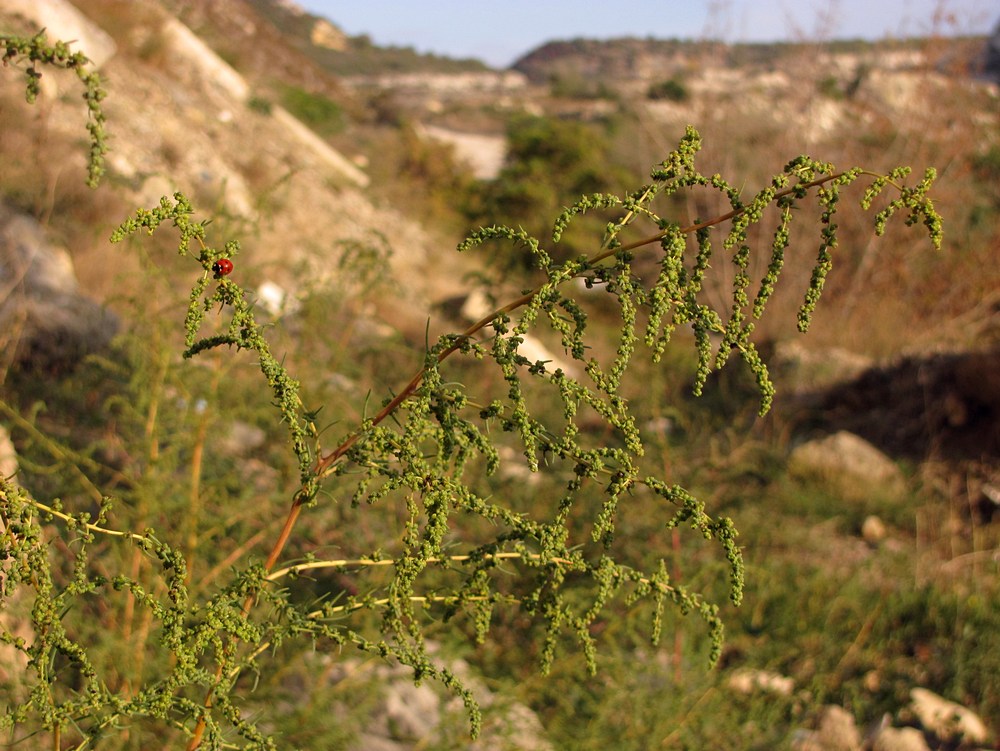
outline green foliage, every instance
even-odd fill
[[[603,81],[571,75],[558,75],[553,77],[550,83],[550,92],[553,97],[600,100],[601,99],[616,99],[618,95],[616,91]]]
[[[676,102],[681,102],[686,101],[689,97],[689,92],[686,86],[681,81],[676,78],[672,78],[651,85],[648,90],[647,97],[653,100],[664,100]]]
[[[320,135],[327,136],[340,132],[344,126],[344,115],[341,106],[322,94],[307,91],[301,88],[293,86],[289,86],[284,89],[282,96],[282,102],[286,109],[298,119],[308,125]]]
[[[257,96],[253,96],[248,99],[247,104],[248,108],[257,113],[262,115],[269,116],[272,112],[273,106],[269,99]]]
[[[485,184],[469,203],[468,215],[475,223],[488,223],[501,216],[512,225],[524,227],[531,236],[549,235],[549,218],[563,209],[565,197],[619,190],[628,180],[621,170],[609,165],[606,140],[599,129],[581,123],[539,116],[519,115],[511,120],[507,133],[508,150],[505,165],[495,180]],[[598,214],[581,218],[579,236],[567,236],[557,251],[561,260],[585,251],[593,235],[600,233],[606,218]],[[534,264],[529,254],[516,247],[508,251],[495,246],[497,251],[494,261],[501,270],[530,269]]]
[[[844,172],[807,157],[795,158],[749,201],[724,177],[702,175],[695,163],[701,139],[693,127],[639,189],[619,196],[605,192],[610,178],[591,161],[593,133],[556,120],[526,119],[511,129],[512,149],[521,157],[509,176],[517,191],[500,183],[491,199],[517,222],[530,204],[518,198],[546,175],[565,175],[563,187],[585,195],[560,213],[551,232],[496,224],[471,233],[458,250],[512,244],[541,282],[463,331],[429,342],[416,373],[377,408],[365,405],[355,423],[318,427],[320,410],[305,405],[301,385],[275,355],[236,272],[221,277],[211,272],[215,260],[239,257],[237,240],[210,245],[207,226],[181,192],[133,214],[110,237],[114,243],[170,225],[179,233],[178,253],[197,269],[184,320],[183,356],[219,364],[225,354],[253,360],[284,433],[296,472],[285,519],[263,562],[240,550],[214,577],[192,572],[193,546],[166,540],[197,537],[205,516],[196,491],[185,510],[158,507],[177,482],[159,463],[159,446],[146,431],[148,466],[136,472],[136,493],[147,509],[115,527],[114,502],[83,473],[82,492],[63,502],[44,502],[28,491],[2,485],[0,553],[4,605],[22,597],[36,638],[28,644],[3,625],[0,640],[25,656],[26,691],[11,703],[2,721],[17,732],[43,731],[81,747],[120,743],[130,733],[213,748],[278,748],[269,719],[251,713],[250,679],[273,668],[270,656],[297,643],[333,653],[346,646],[411,667],[415,680],[438,680],[464,701],[474,736],[481,724],[472,692],[428,654],[427,632],[443,622],[466,628],[481,644],[503,613],[517,607],[536,626],[538,659],[543,674],[558,668],[560,651],[579,652],[586,672],[596,673],[599,625],[640,611],[653,646],[673,619],[695,613],[705,625],[704,654],[714,662],[722,650],[723,627],[716,589],[737,606],[744,595],[744,562],[732,519],[710,514],[704,502],[666,478],[628,396],[636,390],[634,360],[660,361],[678,328],[691,328],[697,357],[696,392],[737,353],[750,368],[766,412],[773,396],[771,377],[751,336],[781,275],[791,219],[807,214],[807,196],[819,200],[819,252],[800,313],[800,326],[807,327],[832,263],[840,192],[865,177],[864,209],[892,190],[875,217],[876,235],[901,210],[907,224],[924,224],[935,246],[941,244],[941,223],[928,196],[934,172],[912,187],[903,183],[907,169],[881,175],[855,169]],[[622,531],[637,504],[656,510],[653,535],[672,535],[686,529],[724,561],[723,586],[681,584],[665,557],[638,555]],[[296,536],[304,520],[338,512],[352,524],[388,505],[401,517],[399,537],[336,559]],[[116,661],[97,662],[91,644],[93,612],[116,603],[123,613],[141,611],[149,626],[142,634],[143,666],[127,678]],[[682,227],[655,207],[689,191],[717,191],[732,211]],[[554,489],[522,505],[494,491],[503,471],[516,466]],[[733,270],[729,304],[713,307],[702,291],[713,263]],[[616,342],[604,349],[591,324],[595,296],[617,319]],[[521,347],[529,337],[558,342],[566,363],[530,359]],[[766,226],[768,269],[760,280],[749,275],[756,229]],[[571,232],[596,214],[601,241],[565,249]],[[197,467],[211,433],[205,420],[189,457],[178,451],[176,467]],[[316,591],[313,578],[350,572],[357,587]],[[641,252],[657,258],[656,278],[641,278],[633,263]],[[121,396],[127,403],[156,379],[142,378]],[[713,244],[711,230],[729,226],[720,244]],[[4,41],[21,55],[21,41]]]
[[[859,64],[852,78],[844,83],[837,75],[826,76],[817,82],[817,90],[823,95],[835,100],[852,99],[857,93],[861,86],[871,73],[868,64]]]

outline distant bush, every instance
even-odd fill
[[[257,96],[252,96],[247,100],[247,105],[250,110],[263,115],[267,116],[271,115],[273,106],[269,99]]]
[[[603,80],[574,75],[563,74],[554,76],[550,83],[551,96],[572,99],[609,100],[618,99],[618,92],[611,87]]]
[[[604,125],[583,123],[542,116],[518,115],[509,122],[507,132],[508,149],[505,165],[496,179],[483,184],[466,200],[469,219],[477,223],[490,222],[492,217],[504,216],[511,224],[523,227],[535,237],[549,233],[548,217],[562,209],[565,196],[587,194],[616,190],[631,177],[610,160]],[[494,258],[499,268],[532,268],[534,263],[527,248],[514,246]],[[581,250],[575,233],[570,233],[557,251],[562,258]],[[604,221],[600,211],[581,220],[592,231],[599,231]]]
[[[681,102],[686,101],[689,97],[689,91],[682,81],[676,78],[672,78],[652,84],[651,84],[647,92],[647,97],[652,100],[666,100],[676,102]]]
[[[823,78],[818,81],[816,85],[819,93],[829,98],[837,100],[844,98],[844,93],[841,87],[840,80],[835,76],[830,75]]]
[[[310,92],[298,87],[289,86],[284,89],[282,96],[282,104],[289,112],[322,136],[329,136],[340,132],[345,127],[345,117],[341,106],[324,95]]]

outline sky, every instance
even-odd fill
[[[546,41],[582,37],[603,39],[623,36],[690,39],[707,37],[734,42],[845,38],[873,39],[941,34],[987,34],[1000,17],[996,0],[632,0],[624,4],[608,0],[352,0],[294,0],[307,11],[328,18],[350,35],[368,34],[379,46],[403,46],[453,57],[474,57],[501,69]]]

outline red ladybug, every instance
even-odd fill
[[[220,278],[229,274],[233,271],[234,266],[231,260],[227,258],[223,258],[216,261],[212,265],[212,270],[217,278]]]

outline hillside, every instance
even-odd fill
[[[450,289],[446,280],[423,273],[435,236],[389,207],[375,205],[363,189],[370,179],[354,162],[361,154],[341,151],[281,106],[283,93],[297,92],[304,105],[328,103],[331,112],[351,111],[351,98],[335,77],[291,50],[279,56],[283,36],[244,2],[211,2],[186,10],[206,27],[205,41],[157,5],[105,0],[84,5],[88,21],[109,35],[111,52],[100,69],[112,92],[107,115],[114,124],[114,148],[108,160],[115,206],[148,205],[179,189],[193,191],[207,209],[225,219],[244,243],[243,263],[261,285],[270,282],[291,293],[303,288],[302,278],[321,285],[334,277],[341,249],[352,244],[369,244],[390,225],[407,238],[405,247],[394,248],[393,261],[399,277],[428,281],[407,287],[423,309]],[[116,287],[106,273],[104,238],[77,230],[76,221],[113,221],[113,217],[97,216],[88,194],[56,196],[57,204],[83,199],[68,216],[56,211],[54,221],[67,236],[85,285],[102,298]],[[8,88],[3,94],[9,125],[2,140],[5,153],[4,189],[8,197],[31,206],[31,187],[49,179],[32,166],[43,162],[39,144],[23,140],[16,125],[32,115],[28,108],[16,105],[17,92]],[[60,96],[71,80],[52,80],[51,110],[47,112],[48,150],[71,151],[79,121],[74,107]],[[214,41],[213,22],[223,18],[244,36],[226,34],[239,48],[253,53],[230,65],[206,44]],[[27,31],[45,25],[54,33],[59,24],[45,21],[42,7],[22,8],[35,19],[6,15],[16,29]],[[124,92],[144,92],[141,107]],[[406,330],[408,321],[395,322]]]
[[[64,628],[92,654],[94,682],[70,642],[51,653],[48,691],[77,714],[53,733],[45,703],[0,732],[14,747],[183,748],[227,658],[239,652],[234,704],[218,703],[219,747],[277,747],[345,751],[710,748],[816,751],[972,751],[997,743],[1000,722],[1000,86],[976,77],[984,39],[737,45],[675,40],[555,40],[525,54],[509,71],[376,46],[285,0],[3,0],[0,32],[74,38],[102,73],[110,142],[103,185],[83,188],[86,130],[75,77],[45,69],[38,103],[24,103],[23,63],[0,75],[0,429],[0,468],[50,510],[36,526],[61,599],[54,616],[5,590],[15,573],[30,595],[45,577],[17,568],[20,521],[0,516],[0,687],[11,706],[31,696],[28,649]],[[781,281],[751,339],[778,387],[774,410],[759,417],[761,370],[737,359],[711,375],[697,400],[700,343],[736,354],[720,329],[682,324],[658,364],[638,334],[634,343],[618,331],[630,314],[607,290],[659,283],[669,247],[641,244],[619,278],[600,265],[563,285],[573,300],[543,312],[508,361],[500,324],[426,354],[440,333],[463,330],[541,282],[525,231],[558,261],[596,253],[620,209],[588,204],[556,244],[551,223],[579,195],[638,194],[693,123],[702,134],[698,168],[734,187],[681,190],[650,205],[671,223],[688,226],[729,212],[800,154],[881,173],[909,163],[908,186],[935,166],[934,205],[946,221],[941,251],[900,214],[877,239],[857,185],[842,192],[833,267],[807,337],[797,334],[797,313],[815,272],[822,209],[812,197],[795,204]],[[744,270],[753,296],[769,271],[779,208],[770,206],[745,239],[749,261],[714,228],[698,301],[727,315]],[[190,196],[212,247],[233,257],[216,272],[178,254],[172,226],[113,246],[107,239],[124,217],[177,191]],[[253,578],[310,483],[302,477],[335,454],[271,578]],[[608,383],[596,366],[637,349],[620,393],[588,402],[555,373]],[[484,706],[483,738],[472,744],[462,695],[448,685],[454,673]],[[516,239],[455,252],[455,245],[475,227],[509,224]],[[194,310],[204,311],[210,346],[191,359],[182,354]],[[413,398],[407,379],[455,350],[426,393]],[[716,668],[708,669],[716,613],[729,631]],[[624,484],[633,431],[641,441],[632,478],[664,478]],[[572,347],[582,310],[590,318],[586,346]],[[640,218],[629,240],[665,227]],[[254,314],[254,325],[229,326],[232,310]],[[221,295],[234,288],[247,290],[246,308]],[[746,573],[742,607],[726,598]],[[590,621],[589,604],[622,587]],[[192,286],[211,302],[188,308]],[[58,514],[86,512],[97,528]],[[128,535],[87,536],[101,525]]]

